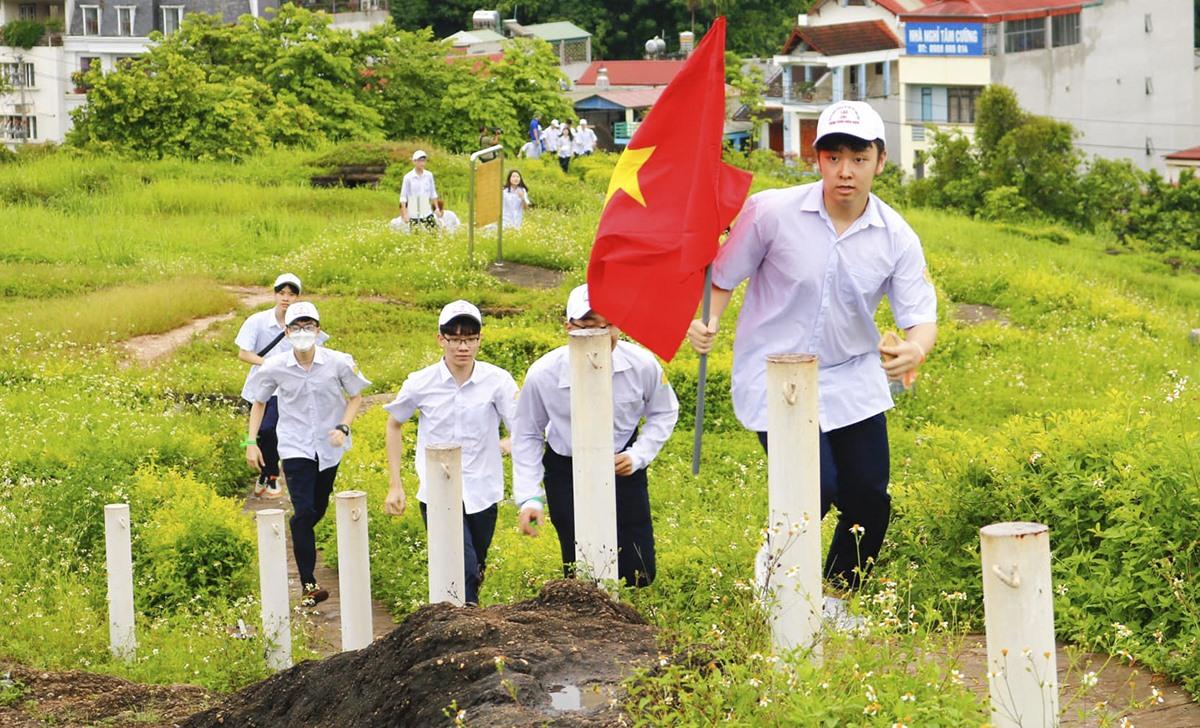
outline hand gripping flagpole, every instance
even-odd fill
[[[694,476],[699,475],[701,452],[702,430],[704,414],[707,367],[707,354],[700,354],[697,387],[694,440],[692,463],[692,472]],[[706,268],[702,302],[701,320],[707,327],[710,311],[712,276],[712,267],[710,263]]]

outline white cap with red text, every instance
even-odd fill
[[[568,320],[576,320],[585,318],[591,310],[588,288],[586,282],[572,290],[569,295],[566,306],[566,316]]]
[[[814,145],[824,137],[831,134],[846,134],[869,142],[878,139],[883,140],[885,136],[884,124],[879,114],[867,102],[857,101],[839,101],[825,108],[819,116]]]
[[[474,305],[464,300],[457,300],[445,305],[442,309],[439,316],[438,323],[439,327],[443,326],[458,317],[463,316],[470,317],[482,325],[482,318],[479,309]]]
[[[319,316],[316,306],[309,302],[304,301],[292,304],[287,309],[285,315],[285,325],[289,325],[301,318],[309,318],[319,323]]]

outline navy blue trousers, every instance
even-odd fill
[[[487,554],[493,539],[499,506],[494,504],[488,508],[472,514],[463,513],[463,522],[465,585],[465,603],[475,605],[479,604],[479,590],[485,574]],[[423,522],[428,530],[426,503],[420,503],[420,510]]]
[[[646,470],[644,468],[629,475],[616,477],[616,502],[618,565],[618,575],[626,585],[641,587],[653,582],[656,572],[656,558]],[[543,461],[545,469],[544,480],[549,516],[558,535],[565,577],[573,576],[575,560],[575,528],[576,514],[574,508],[572,458],[561,456],[546,446]]]
[[[839,517],[825,564],[825,576],[844,587],[857,588],[881,549],[890,518],[890,496],[887,491],[890,474],[889,449],[885,414],[881,413],[860,422],[820,434],[821,516],[825,515],[834,503],[839,507]],[[767,451],[767,432],[757,432],[760,442]],[[863,527],[862,535],[857,535],[850,530],[856,525]]]
[[[316,459],[296,458],[283,459],[283,469],[286,477],[288,490],[294,511],[290,524],[294,553],[302,586],[316,583],[314,574],[316,553],[314,528],[326,512],[338,469],[337,465],[319,471]]]
[[[263,457],[264,465],[259,477],[259,482],[265,484],[268,480],[277,478],[279,474],[279,465],[278,442],[276,431],[278,419],[278,406],[277,397],[273,396],[266,402],[263,416],[257,436],[257,443]]]

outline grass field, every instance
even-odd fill
[[[613,158],[584,159],[564,178],[552,161],[521,163],[535,204],[522,231],[504,234],[507,259],[566,270],[566,282],[556,291],[528,291],[498,282],[483,270],[493,241],[483,236],[470,263],[464,238],[401,237],[385,225],[395,213],[395,189],[317,190],[306,185],[311,156],[287,151],[239,165],[134,162],[58,155],[0,167],[0,210],[6,229],[0,248],[0,412],[8,433],[0,452],[0,656],[44,667],[84,667],[152,682],[189,681],[227,690],[264,676],[258,644],[228,639],[226,626],[258,618],[252,532],[235,504],[249,479],[239,448],[245,414],[214,396],[236,394],[246,373],[231,342],[242,317],[225,322],[153,368],[122,368],[118,341],[235,306],[221,284],[266,285],[283,269],[297,273],[318,302],[331,347],[353,354],[377,393],[395,392],[407,373],[436,359],[436,311],[460,296],[505,315],[488,317],[481,356],[521,376],[535,357],[561,343],[560,306],[582,275]],[[1106,255],[1107,242],[1073,234],[1065,244],[1035,228],[987,224],[924,209],[904,214],[921,235],[941,299],[939,345],[922,372],[917,391],[889,414],[895,515],[882,561],[857,608],[870,618],[867,638],[837,640],[823,668],[775,669],[750,593],[752,565],[766,514],[765,458],[732,416],[728,392],[731,325],[711,360],[705,462],[697,480],[689,470],[696,359],[684,350],[667,368],[684,408],[679,427],[651,471],[660,580],[628,598],[662,629],[665,650],[703,645],[721,670],[681,664],[634,683],[630,717],[647,724],[762,724],[980,725],[987,712],[959,683],[955,665],[922,659],[982,625],[977,529],[997,520],[1038,520],[1052,526],[1058,634],[1081,645],[1130,655],[1200,691],[1200,499],[1200,403],[1195,392],[1198,353],[1186,333],[1200,324],[1200,278],[1136,250]],[[337,485],[370,493],[374,592],[403,617],[425,596],[424,532],[415,509],[396,521],[381,513],[386,484],[383,411],[363,415]],[[102,505],[128,500],[136,526],[140,657],[130,666],[108,659],[103,570]],[[533,541],[516,535],[514,507],[505,505],[482,594],[485,604],[526,598],[559,569],[552,531]],[[435,154],[429,163],[452,207],[465,218],[466,161]],[[966,326],[952,317],[956,303],[994,306],[1007,319]],[[331,518],[319,533],[327,558],[337,559]],[[761,175],[756,189],[784,183]]]

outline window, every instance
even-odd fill
[[[975,115],[975,102],[980,93],[980,89],[976,87],[951,87],[947,89],[948,95],[948,123],[973,124]]]
[[[1005,22],[1005,53],[1013,53],[1046,48],[1045,17],[1040,17]]]
[[[37,20],[37,3],[23,3],[19,5],[19,20]]]
[[[987,23],[984,27],[983,50],[986,55],[997,55],[999,51],[999,31],[1000,27],[998,23]]]
[[[17,141],[37,140],[37,122],[35,116],[2,116],[0,120],[0,138]]]
[[[182,6],[164,6],[162,9],[162,31],[164,35],[169,35],[178,30],[183,20],[184,10]]]
[[[91,5],[82,5],[81,9],[83,24],[83,35],[100,35],[100,17],[99,6]]]
[[[94,66],[99,66],[100,61],[99,57],[85,56],[80,56],[80,72],[85,73],[90,70]]]
[[[32,63],[0,63],[0,79],[6,82],[14,88],[33,88],[35,85],[35,80],[34,67]]]
[[[1051,18],[1052,40],[1053,47],[1059,47],[1078,44],[1080,40],[1080,13],[1055,16]]]
[[[933,90],[929,87],[921,87],[921,120],[927,122],[933,120]]]
[[[117,6],[116,10],[117,14],[118,32],[118,36],[135,36],[134,24],[136,8],[133,6]]]

